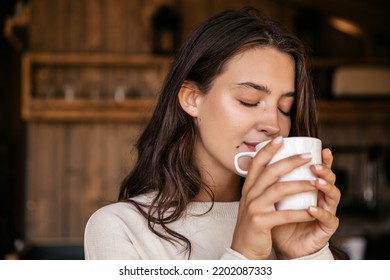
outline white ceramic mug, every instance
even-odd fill
[[[310,165],[322,163],[322,144],[320,139],[311,137],[288,137],[283,139],[283,145],[273,157],[268,164],[270,164],[285,158],[298,154],[312,153],[312,158],[310,162],[297,168],[281,177],[279,181],[284,182],[306,180],[311,181],[316,179],[316,178],[310,169]],[[317,206],[317,199],[318,191],[310,191],[289,196],[276,204],[275,206],[277,210],[302,209],[306,209],[310,206]],[[240,169],[239,160],[242,157],[253,157],[266,145],[271,141],[266,141],[258,144],[256,147],[256,152],[244,152],[236,154],[234,161],[235,168],[240,175],[245,176],[247,175],[248,171]]]

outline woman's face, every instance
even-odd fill
[[[279,135],[288,136],[290,130],[291,122],[289,114],[295,98],[295,73],[294,60],[287,54],[270,47],[264,48],[253,48],[237,54],[225,64],[223,72],[215,79],[209,92],[198,95],[196,121],[198,129],[198,137],[195,143],[195,155],[201,168],[207,170],[214,178],[219,176],[223,177],[229,172],[235,172],[233,160],[236,153],[246,151],[254,151],[257,144],[263,141],[274,138]],[[250,160],[243,158],[239,165],[245,169],[249,166]]]

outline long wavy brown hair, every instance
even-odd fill
[[[170,229],[168,224],[180,218],[187,206],[202,189],[207,191],[213,202],[213,194],[211,190],[202,180],[199,169],[194,160],[193,149],[197,131],[193,118],[183,111],[178,100],[178,94],[184,81],[194,82],[205,95],[208,91],[228,60],[238,53],[253,47],[272,47],[291,56],[295,63],[295,76],[296,98],[291,113],[291,136],[317,136],[315,97],[308,73],[304,48],[301,42],[292,34],[283,28],[277,23],[260,16],[257,10],[249,8],[240,10],[231,10],[220,13],[210,18],[193,31],[178,51],[162,87],[155,110],[148,124],[136,144],[138,159],[133,169],[124,180],[121,186],[118,200],[133,203],[147,220],[150,230],[165,240],[182,244],[184,249],[191,255],[191,243],[186,237]],[[147,205],[137,203],[133,198],[139,195],[153,192],[153,200]],[[163,231],[154,229],[156,225],[162,227]]]

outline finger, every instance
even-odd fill
[[[265,167],[262,173],[258,175],[258,177],[254,179],[254,184],[250,188],[247,193],[248,198],[253,199],[263,194],[263,192],[271,186],[275,184],[279,181],[282,176],[292,171],[298,167],[308,163],[311,159],[311,154],[309,153],[307,154],[295,155],[273,163]]]
[[[276,211],[268,213],[262,216],[263,222],[262,221],[264,227],[273,229],[272,228],[283,225],[294,223],[298,223],[309,222],[315,220],[315,217],[305,209],[306,210],[290,210]]]
[[[318,190],[323,193],[320,197],[324,198],[318,200],[319,206],[332,213],[335,214],[341,197],[341,193],[339,189],[334,185],[330,184],[325,180],[319,177],[316,181],[316,186]]]
[[[326,148],[327,149],[322,150],[322,158],[323,164],[329,168],[331,168],[333,161],[333,157],[332,153],[330,149]]]
[[[310,167],[314,175],[319,178],[322,178],[327,181],[331,184],[335,184],[336,180],[336,176],[330,168],[330,167],[324,164],[317,164]]]
[[[283,138],[284,137],[280,136],[274,139],[260,150],[253,159],[246,178],[246,185],[253,185],[255,182],[257,178],[262,172],[268,163],[280,148],[283,144]]]
[[[273,205],[278,202],[289,196],[301,193],[310,192],[318,189],[316,187],[314,181],[291,181],[287,182],[279,182],[268,188],[257,198],[256,204],[261,205]],[[271,210],[275,210],[273,206]]]
[[[337,229],[339,225],[339,220],[336,216],[329,212],[319,207],[311,206],[308,209],[309,214],[320,222],[321,229],[329,236],[333,234]]]

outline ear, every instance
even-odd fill
[[[198,106],[199,100],[202,94],[194,83],[189,81],[184,81],[178,94],[178,96],[179,102],[183,110],[191,116],[193,117],[197,117],[198,115]]]

